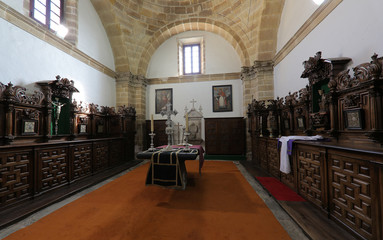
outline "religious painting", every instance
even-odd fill
[[[79,127],[79,132],[80,134],[84,134],[87,133],[87,125],[85,124],[80,124]]]
[[[290,128],[290,120],[288,119],[284,119],[284,129],[289,130]]]
[[[97,125],[97,133],[99,134],[104,133],[104,125]]]
[[[166,104],[169,102],[171,105],[170,111],[171,110],[173,109],[173,99],[172,88],[167,88],[169,89],[156,89],[155,92],[155,112],[156,114],[160,114],[162,110],[166,110]]]
[[[232,94],[232,85],[222,85],[218,86],[213,86],[212,89],[213,112],[224,112],[233,111]]]
[[[363,120],[362,113],[363,113],[361,109],[354,109],[352,110],[345,110],[344,113],[345,123],[345,127],[348,129],[363,129]]]
[[[37,134],[37,125],[38,121],[36,120],[22,120],[22,135],[33,135]]]
[[[297,128],[300,130],[305,130],[305,117],[303,116],[299,117],[297,117]]]

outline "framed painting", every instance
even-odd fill
[[[232,92],[232,85],[221,85],[217,86],[213,86],[212,89],[213,112],[226,112],[233,111]]]
[[[85,124],[81,124],[77,127],[79,127],[79,134],[83,134],[87,133],[87,125]]]
[[[156,114],[160,114],[162,110],[166,110],[166,105],[169,101],[171,105],[171,111],[173,108],[173,97],[172,88],[167,88],[169,89],[156,89],[155,92],[155,112]]]
[[[303,116],[299,117],[297,117],[297,128],[300,130],[305,130],[305,117]]]
[[[352,110],[345,110],[344,113],[344,117],[345,127],[348,129],[363,129],[363,114],[362,109],[354,109]]]
[[[284,129],[289,130],[290,128],[290,120],[288,119],[284,119],[284,123],[283,121],[284,125]]]
[[[33,120],[27,119],[29,120],[22,120],[22,135],[33,135],[37,134],[37,128],[38,122],[37,120]]]
[[[100,134],[104,133],[104,125],[100,125],[102,124],[98,125],[97,126],[97,133]]]

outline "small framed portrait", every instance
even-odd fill
[[[348,129],[363,129],[364,125],[363,118],[363,113],[362,109],[354,109],[352,110],[345,110],[344,113],[344,117],[345,127]]]
[[[87,125],[85,124],[80,124],[79,127],[79,134],[83,134],[87,133]]]
[[[169,89],[156,89],[155,92],[155,112],[156,114],[160,114],[162,110],[166,110],[166,106],[168,102],[171,104],[171,111],[173,108],[173,97],[172,88],[167,88]]]
[[[36,135],[37,133],[38,121],[36,120],[29,119],[27,120],[22,120],[22,135]]]
[[[300,130],[305,130],[305,117],[303,116],[299,116],[301,117],[297,117],[297,128]]]
[[[99,134],[104,133],[104,125],[100,124],[101,125],[97,125],[97,133]]]
[[[212,89],[213,112],[226,112],[233,111],[232,92],[232,85],[222,85],[218,86],[213,86]]]
[[[284,125],[284,129],[289,130],[290,128],[290,120],[286,118],[286,119],[283,120],[283,125],[284,123],[283,127]]]

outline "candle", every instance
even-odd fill
[[[188,113],[187,112],[185,116],[185,120],[186,130],[184,131],[188,132]]]
[[[151,132],[154,132],[154,127],[153,114],[151,114]]]

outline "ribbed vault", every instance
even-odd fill
[[[271,60],[275,54],[277,31],[282,10],[284,0],[108,0],[91,0],[105,28],[113,50],[116,68],[116,72],[128,72],[145,76],[149,61],[152,55],[162,42],[179,33],[193,30],[213,32],[225,38],[236,50],[244,66],[249,66],[256,60]]]

